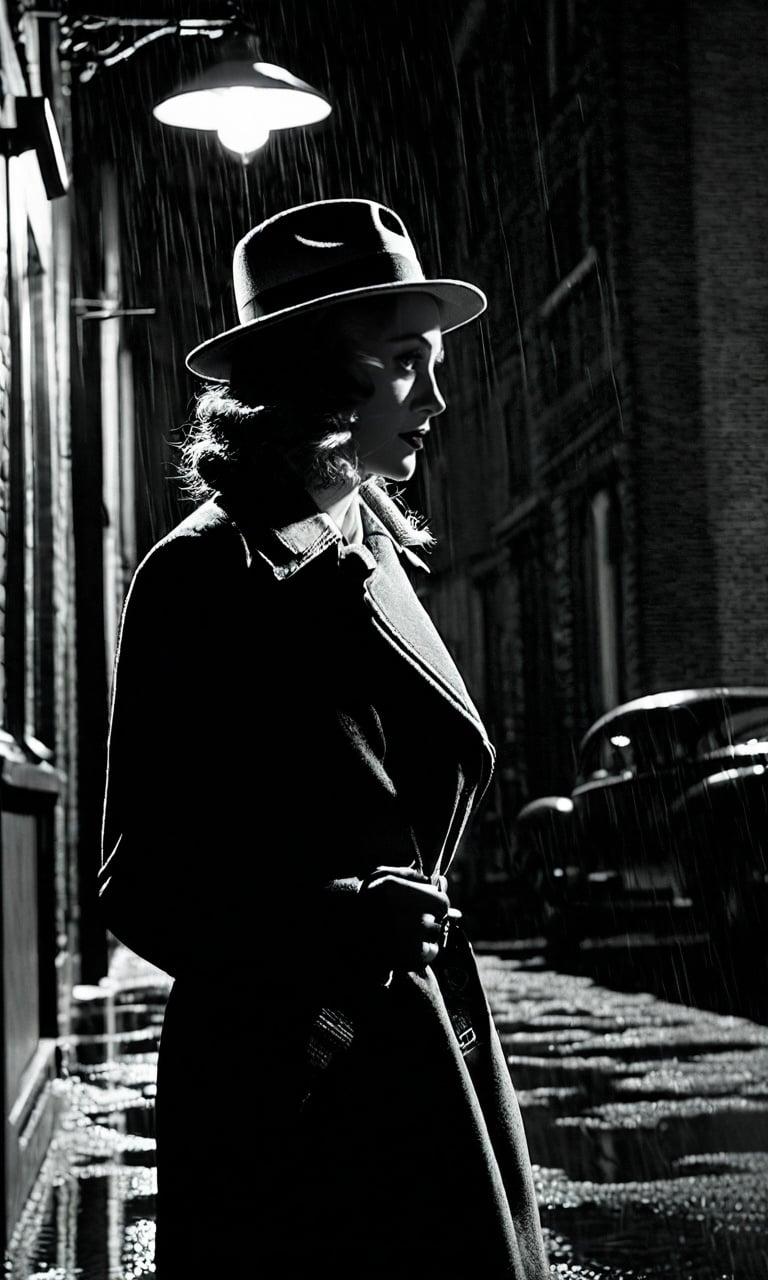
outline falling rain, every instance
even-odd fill
[[[344,0],[166,3],[28,6],[2,0],[4,231],[0,260],[5,292],[0,392],[4,719],[0,736],[4,925],[5,1235],[7,1280],[129,1280],[154,1274],[155,1180],[154,1106],[158,1040],[171,980],[105,933],[95,891],[112,661],[123,601],[136,564],[192,507],[177,473],[199,385],[183,365],[187,350],[237,322],[230,277],[231,249],[248,228],[280,209],[318,199],[363,196],[398,208],[421,248],[425,270],[477,281],[490,298],[487,314],[447,346],[442,386],[448,404],[403,495],[437,535],[422,599],[461,668],[497,751],[494,780],[464,834],[449,883],[470,934],[523,1113],[552,1275],[568,1280],[759,1280],[768,1273],[768,708],[768,597],[762,548],[768,535],[765,304],[768,281],[762,166],[768,135],[765,15],[757,0],[663,6],[604,0],[396,0],[383,7]],[[287,70],[328,100],[329,115],[278,131],[241,156],[209,132],[163,125],[153,106],[213,65],[235,28],[251,40],[258,61]],[[227,1094],[214,1007],[201,1009],[195,1077],[201,1112]],[[195,750],[202,780],[216,729],[203,723]]]

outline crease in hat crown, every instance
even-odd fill
[[[427,280],[412,241],[400,217],[379,202],[361,199],[340,199],[315,202],[282,210],[249,231],[236,245],[233,257],[233,280],[239,324],[193,349],[186,361],[191,371],[218,381],[227,379],[233,354],[244,342],[255,339],[258,331],[277,322],[349,298],[372,296],[393,291],[423,291],[434,296],[441,310],[441,322],[444,333],[477,317],[486,307],[486,297],[478,287],[464,282],[445,279]]]

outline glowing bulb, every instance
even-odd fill
[[[248,118],[228,121],[217,129],[217,135],[223,146],[244,156],[249,155],[265,145],[270,135],[269,129],[260,122]]]
[[[248,156],[263,146],[269,138],[270,128],[265,122],[263,113],[259,108],[261,100],[259,92],[244,86],[236,86],[219,92],[220,101],[217,134],[223,146],[244,156]]]

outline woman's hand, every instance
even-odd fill
[[[445,877],[441,877],[437,888],[426,876],[410,867],[380,866],[361,885],[359,902],[361,914],[362,947],[376,964],[386,970],[399,969],[421,970],[435,961],[438,955],[449,908]]]

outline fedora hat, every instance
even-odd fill
[[[484,293],[474,285],[450,279],[426,279],[410,237],[397,213],[376,202],[363,199],[339,199],[314,202],[282,211],[250,230],[234,249],[233,278],[239,324],[195,347],[185,359],[189,371],[213,381],[229,380],[234,355],[256,343],[262,330],[343,301],[395,293],[426,293],[438,303],[443,333],[453,330],[479,316],[488,304]]]

